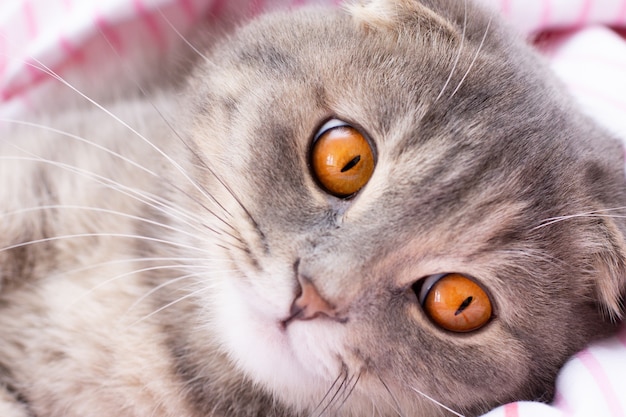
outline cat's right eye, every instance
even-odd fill
[[[356,193],[368,182],[374,171],[375,160],[373,150],[369,142],[362,133],[355,128],[346,123],[336,119],[332,119],[322,126],[315,138],[311,152],[311,165],[313,174],[320,185],[332,195],[342,198],[348,197]]]
[[[492,305],[489,296],[474,280],[464,275],[456,273],[429,276],[422,284],[418,294],[419,300],[425,312],[434,323],[444,329],[455,332],[468,332],[476,330],[488,323],[492,316]]]

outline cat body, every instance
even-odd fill
[[[0,140],[0,335],[0,415],[9,417],[98,416],[443,416],[451,414],[434,400],[466,416],[478,415],[497,405],[516,400],[550,400],[556,373],[567,358],[591,341],[615,332],[625,289],[625,224],[617,209],[626,205],[621,144],[580,113],[540,61],[490,14],[468,2],[384,0],[358,3],[344,10],[309,9],[265,16],[240,29],[202,57],[181,90],[166,91],[9,127]],[[365,185],[349,195],[330,192],[311,159],[328,121],[363,133],[375,166]],[[460,333],[443,329],[423,309],[424,280],[452,273],[473,277],[487,293],[494,312],[479,329]]]

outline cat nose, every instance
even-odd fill
[[[324,298],[310,279],[300,276],[299,280],[301,291],[292,304],[290,311],[290,317],[284,322],[287,324],[293,320],[309,320],[321,317],[326,317],[341,322],[348,321],[337,311],[336,307]]]

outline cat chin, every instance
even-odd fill
[[[341,324],[329,322],[323,319],[285,323],[291,301],[285,303],[285,309],[274,308],[269,309],[260,296],[254,293],[254,289],[237,283],[230,279],[222,282],[214,303],[215,325],[221,344],[236,366],[251,380],[279,398],[289,405],[316,407],[329,389],[342,373],[343,367],[339,353],[342,349],[339,334],[333,327]]]

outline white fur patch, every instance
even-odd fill
[[[388,28],[394,25],[399,19],[402,13],[402,8],[401,3],[404,1],[376,0],[367,1],[353,2],[344,6],[347,11],[359,22],[378,27]]]
[[[301,405],[305,404],[314,407],[339,374],[341,369],[334,353],[339,349],[337,333],[332,331],[330,323],[316,323],[315,320],[303,322],[293,322],[285,329],[281,327],[280,321],[286,319],[287,313],[282,313],[275,309],[271,312],[257,307],[255,300],[260,296],[230,280],[223,279],[216,299],[216,326],[219,330],[221,338],[236,363],[251,379],[267,388],[288,403]],[[285,312],[290,306],[286,303]]]

